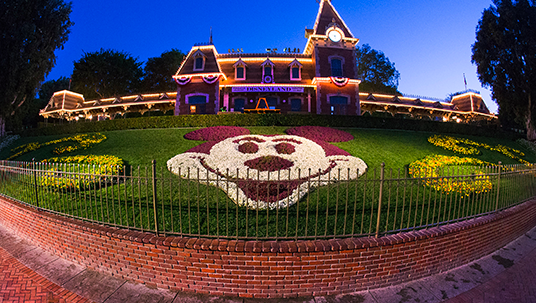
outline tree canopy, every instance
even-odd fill
[[[176,91],[176,84],[171,77],[171,76],[175,74],[183,60],[184,60],[185,54],[175,48],[170,51],[167,51],[163,53],[158,57],[149,58],[144,68],[145,76],[144,74],[143,86],[146,92],[161,92]]]
[[[493,0],[494,5],[484,11],[476,32],[476,41],[472,47],[472,62],[476,64],[479,79],[484,86],[491,88],[493,98],[499,106],[499,115],[503,117],[514,116],[517,122],[527,127],[527,136],[529,140],[536,140],[536,103],[534,99],[536,92],[536,7],[535,1],[521,0]]]
[[[71,12],[71,3],[60,0],[9,0],[0,2],[0,118],[15,114],[15,110],[29,100],[33,100],[40,84],[55,64],[55,50],[61,48],[67,40],[70,28],[73,24],[70,20],[69,16]]]
[[[140,92],[141,79],[143,75],[143,71],[141,67],[142,63],[128,53],[109,49],[107,50],[102,49],[96,52],[84,53],[83,57],[74,63],[74,68],[72,76],[72,90],[82,94],[86,99],[111,97],[135,93]]]
[[[362,82],[360,85],[360,90],[364,92],[378,92],[383,93],[398,94],[397,88],[400,77],[400,73],[396,70],[395,65],[387,58],[383,52],[371,48],[368,44],[365,44],[361,47],[356,47],[358,74]]]

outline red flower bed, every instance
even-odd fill
[[[280,143],[275,146],[277,153],[280,154],[291,154],[295,152],[295,146],[291,144],[287,143]]]
[[[229,138],[241,135],[246,135],[250,133],[250,131],[244,128],[231,126],[217,126],[215,127],[210,127],[201,129],[185,134],[184,138],[189,140],[206,141],[220,141]]]
[[[265,156],[244,162],[247,167],[261,171],[268,171],[272,172],[273,171],[284,170],[294,166],[294,163],[286,159],[275,156]]]
[[[354,138],[352,135],[344,131],[331,128],[327,127],[313,126],[304,126],[302,127],[298,127],[286,130],[285,133],[290,135],[294,135],[304,137],[316,141],[339,142],[345,142],[353,140]]]
[[[241,144],[240,144],[238,148],[238,149],[241,153],[248,154],[253,154],[258,152],[259,148],[259,147],[256,143],[252,142],[245,142]]]

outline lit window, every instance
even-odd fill
[[[338,58],[332,58],[331,61],[331,76],[336,77],[343,77],[343,71],[342,64],[342,60]]]
[[[205,114],[206,112],[206,106],[208,102],[208,95],[204,94],[202,95],[198,94],[194,94],[192,95],[187,95],[186,98],[186,102],[189,106],[191,115],[192,114]]]

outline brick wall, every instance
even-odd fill
[[[0,224],[40,247],[62,257],[93,269],[126,279],[162,288],[219,295],[266,298],[340,294],[381,287],[416,279],[460,266],[490,253],[512,241],[536,225],[536,199],[499,213],[469,221],[431,229],[387,236],[378,239],[372,238],[344,239],[340,240],[256,242],[212,240],[172,237],[158,237],[152,234],[113,228],[61,217],[4,199],[0,198]]]

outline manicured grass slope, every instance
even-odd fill
[[[380,166],[385,161],[386,167],[395,169],[402,168],[414,161],[432,154],[438,154],[451,156],[456,154],[431,144],[426,140],[436,133],[372,129],[343,129],[354,136],[354,140],[335,144],[353,155],[362,159],[372,168]],[[156,160],[158,166],[164,166],[169,159],[203,142],[184,139],[184,135],[195,128],[182,128],[180,129],[159,129],[112,131],[102,133],[107,137],[105,141],[89,149],[76,151],[67,155],[114,155],[125,160],[127,164],[135,166],[149,166],[152,160]],[[536,162],[536,155],[525,149],[514,141],[487,137],[459,136],[478,142],[486,143],[492,146],[499,144],[523,151],[525,155],[524,159],[532,163]],[[48,136],[44,137],[25,137],[20,139],[0,153],[0,159],[6,159],[10,154],[10,149],[29,142],[46,142],[63,137],[61,136]],[[484,161],[495,163],[501,161],[505,164],[517,164],[518,162],[499,153],[480,148],[482,154],[475,157]],[[31,161],[33,157],[38,161],[55,156],[51,153],[55,146],[48,146],[18,157],[17,161]],[[251,134],[284,134],[285,127],[250,127]]]

